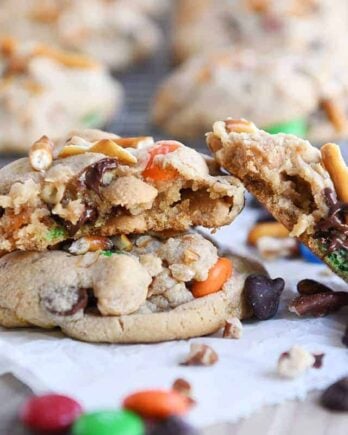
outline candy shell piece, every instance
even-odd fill
[[[301,119],[297,119],[282,123],[274,124],[270,126],[264,128],[265,131],[271,134],[284,133],[288,134],[292,134],[301,137],[306,137],[308,129],[307,126],[307,121],[303,118],[299,118]]]
[[[140,415],[145,418],[164,419],[176,415],[183,415],[188,412],[190,405],[189,400],[184,396],[172,390],[144,390],[130,395],[124,400],[123,405],[124,408],[132,411]]]
[[[38,433],[58,433],[68,430],[77,418],[82,414],[83,410],[80,404],[72,398],[63,395],[55,394],[45,394],[47,395],[33,396],[28,399],[21,408],[19,417],[21,422],[29,429],[33,432]]]
[[[101,411],[84,414],[74,423],[72,430],[72,435],[145,435],[145,426],[140,417],[133,413],[128,411],[122,410],[115,411],[111,410],[104,410],[106,411]]]
[[[323,262],[314,254],[313,254],[311,250],[304,245],[302,244],[300,244],[300,253],[301,255],[307,262],[315,264],[323,264]]]

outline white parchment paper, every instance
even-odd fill
[[[0,373],[11,372],[36,392],[55,391],[71,395],[81,401],[87,409],[94,409],[117,407],[128,393],[145,388],[168,388],[178,376],[191,382],[197,405],[190,414],[189,419],[198,426],[206,426],[214,423],[227,421],[232,422],[246,416],[265,405],[281,403],[285,400],[297,398],[304,399],[309,391],[323,388],[340,377],[348,374],[348,349],[342,345],[341,340],[347,320],[347,311],[321,319],[300,319],[287,311],[287,303],[295,294],[295,284],[302,278],[316,278],[338,290],[347,290],[346,284],[334,275],[328,274],[325,266],[309,264],[299,260],[265,263],[272,277],[282,276],[287,282],[282,305],[276,318],[264,322],[250,321],[244,324],[243,337],[239,340],[221,339],[218,335],[191,340],[211,345],[219,354],[219,362],[213,367],[183,367],[178,364],[188,352],[190,341],[181,341],[150,345],[98,345],[83,343],[67,338],[58,332],[42,332],[38,330],[10,330],[0,329]],[[324,364],[320,370],[312,369],[296,380],[283,380],[276,375],[276,365],[279,354],[295,344],[299,344],[311,351],[325,353]],[[245,210],[232,226],[216,232],[216,239],[241,254],[255,255],[244,243],[247,231],[255,217],[255,211]]]

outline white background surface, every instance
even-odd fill
[[[264,322],[254,321],[245,322],[242,340],[220,339],[219,335],[192,340],[211,345],[219,354],[219,362],[213,367],[183,367],[179,364],[189,351],[189,341],[181,341],[150,345],[96,345],[78,342],[64,337],[58,332],[41,332],[37,330],[0,330],[0,373],[12,372],[37,392],[52,390],[68,394],[77,398],[89,409],[117,407],[127,394],[143,388],[169,388],[176,378],[183,377],[191,383],[197,404],[188,418],[197,425],[204,426],[223,421],[231,422],[248,415],[266,404],[277,404],[287,399],[305,398],[307,393],[314,389],[323,388],[340,377],[348,374],[348,352],[341,342],[347,319],[347,311],[320,319],[300,319],[287,311],[287,303],[295,294],[295,284],[302,278],[315,278],[338,290],[346,290],[347,286],[335,276],[326,274],[326,266],[308,264],[298,260],[284,260],[265,264],[272,277],[282,276],[287,282],[281,307],[276,318]],[[282,380],[276,373],[276,363],[280,354],[295,344],[300,344],[312,352],[325,353],[324,364],[320,370],[312,369],[296,380]],[[230,227],[220,230],[215,236],[217,240],[241,254],[250,253],[244,242],[248,228],[256,217],[253,211],[245,210]]]

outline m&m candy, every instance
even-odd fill
[[[123,402],[123,407],[140,415],[144,418],[155,419],[164,419],[175,415],[179,416],[187,413],[191,405],[187,397],[172,390],[144,390],[132,394],[125,398]]]
[[[299,247],[301,256],[308,262],[315,264],[323,264],[323,262],[314,254],[313,254],[311,250],[304,245],[302,244],[301,243]]]
[[[106,410],[97,412],[87,413],[81,416],[74,424],[72,430],[72,435],[145,435],[145,426],[141,418],[132,412],[124,410],[118,411]]]
[[[64,395],[54,394],[45,394],[47,395],[35,396],[30,397],[24,404],[20,411],[20,421],[30,430],[35,433],[44,434],[51,434],[62,433],[70,428],[74,422],[82,413],[82,408],[80,404],[73,399]]]

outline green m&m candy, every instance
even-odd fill
[[[74,424],[72,428],[72,435],[145,435],[145,426],[141,418],[132,412],[124,410],[115,411],[111,410],[104,411],[94,412],[82,415]]]
[[[303,118],[297,119],[282,123],[274,124],[264,128],[264,130],[271,134],[284,133],[288,134],[292,134],[301,137],[306,137],[307,133],[307,121]]]

